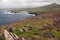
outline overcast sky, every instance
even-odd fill
[[[59,3],[60,1],[60,0],[0,0],[0,8],[19,8],[17,7],[22,8],[26,8],[33,7],[37,7],[41,6],[48,5],[54,2],[55,3]]]

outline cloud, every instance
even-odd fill
[[[16,7],[21,8],[26,8],[33,7],[37,7],[47,5],[53,3],[51,2],[59,3],[60,1],[58,0],[1,0],[0,3],[0,8],[18,8]]]

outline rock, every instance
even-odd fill
[[[59,28],[58,30],[55,30],[59,32],[60,32]]]
[[[20,32],[23,32],[23,29],[19,29]]]
[[[31,14],[35,14],[36,17],[37,15],[37,13],[33,12],[28,13]]]
[[[7,30],[4,30],[4,34],[5,40],[14,40],[14,39],[9,33]]]
[[[12,32],[13,32],[13,28],[11,27],[9,27],[9,31]]]
[[[49,33],[44,33],[45,36],[50,38],[54,38],[55,36],[53,34]]]
[[[20,37],[16,40],[22,40],[22,37]]]
[[[34,27],[29,27],[29,30],[32,30],[33,28]]]
[[[32,40],[31,37],[23,37],[27,40]]]

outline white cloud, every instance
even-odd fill
[[[60,2],[59,0],[48,0],[50,1],[46,0],[1,0],[0,3],[0,7],[5,8],[18,7],[23,8],[32,7],[36,7],[46,5],[53,3],[51,2],[56,2],[56,3]]]

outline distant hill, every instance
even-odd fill
[[[60,5],[55,3],[52,3],[52,4],[40,7],[34,8],[21,8],[17,9],[19,8],[10,10],[13,12],[15,12],[25,11],[34,12],[46,12],[50,11],[48,12],[52,11],[56,11],[60,10]]]
[[[39,8],[45,9],[49,9],[50,10],[55,9],[56,10],[60,9],[60,5],[55,3],[52,3],[52,4],[41,7]]]

